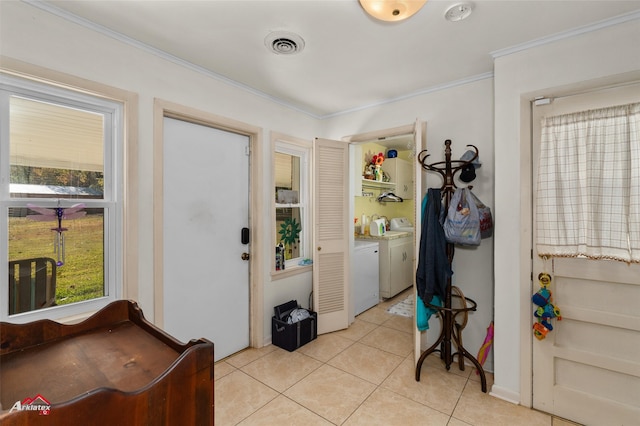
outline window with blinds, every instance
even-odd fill
[[[274,264],[274,270],[278,271],[298,265],[301,261],[309,256],[310,233],[309,192],[309,168],[310,146],[282,136],[275,140],[273,156],[274,193],[273,193],[275,209],[274,213],[275,221],[273,230],[276,258]]]
[[[0,184],[0,220],[8,224],[6,233],[1,232],[0,237],[6,239],[6,244],[0,245],[0,257],[8,260],[9,271],[0,289],[1,317],[16,320],[54,319],[72,315],[91,304],[97,309],[116,298],[117,254],[121,241],[118,230],[121,218],[121,191],[116,191],[122,169],[118,155],[122,148],[122,104],[85,94],[22,79],[3,77],[0,81],[1,126],[10,130],[1,134],[0,167],[3,179]]]

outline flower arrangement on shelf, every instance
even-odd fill
[[[377,154],[372,155],[371,164],[375,166],[381,166],[383,163],[385,159],[384,154],[381,152]]]
[[[384,154],[381,151],[377,154],[372,155],[371,160],[366,164],[365,169],[364,177],[367,179],[373,180],[381,182],[384,181],[388,181],[388,177],[385,174],[381,167],[384,162],[385,158]]]

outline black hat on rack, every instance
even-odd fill
[[[462,167],[460,175],[460,179],[464,182],[468,183],[472,181],[476,178],[475,169],[481,167],[481,164],[477,156],[472,163],[467,164]],[[476,151],[468,150],[461,156],[460,161],[471,161],[476,155]]]
[[[468,183],[473,181],[476,177],[475,170],[475,166],[471,163],[469,163],[462,168],[460,174],[460,179],[464,182]]]
[[[476,154],[473,150],[468,150],[461,156],[460,161],[471,161]],[[472,164],[473,164],[475,168],[480,168],[482,164],[479,159],[479,155],[478,157],[476,157]]]

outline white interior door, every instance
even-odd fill
[[[348,327],[349,301],[350,290],[348,284],[350,274],[349,255],[349,203],[348,196],[349,180],[348,143],[316,138],[313,152],[314,162],[313,167],[314,173],[313,194],[314,216],[314,243],[313,294],[314,308],[318,315],[318,335]]]
[[[640,265],[611,261],[571,258],[556,258],[546,261],[546,271],[552,275],[551,289],[554,303],[561,311],[562,321],[553,320],[553,329],[541,342],[533,337],[533,404],[534,408],[585,424],[618,425],[640,425],[640,357]],[[538,166],[540,135],[540,119],[544,116],[552,116],[638,101],[640,97],[640,84],[557,99],[547,106],[534,107],[534,153],[534,172]],[[545,271],[545,263],[537,255],[534,242],[533,271],[533,292],[540,288],[537,279],[539,273]],[[536,192],[536,178],[534,178],[534,195]]]
[[[249,263],[241,258],[243,252],[248,252],[248,246],[241,243],[241,228],[248,227],[249,195],[249,159],[248,155],[249,137],[193,123],[164,117],[163,170],[163,297],[164,329],[179,340],[186,341],[195,338],[205,337],[214,343],[216,361],[249,346]]]

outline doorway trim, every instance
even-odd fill
[[[346,136],[342,138],[343,141],[354,144],[399,136],[414,134],[414,147],[416,158],[421,150],[425,150],[427,146],[426,129],[427,121],[417,120],[414,123],[392,128],[382,129]],[[414,164],[414,183],[413,187],[415,204],[413,221],[414,225],[414,249],[413,270],[415,271],[417,267],[422,225],[421,222],[421,205],[420,198],[426,183],[424,174],[418,164]],[[414,365],[416,364],[421,352],[426,346],[426,336],[415,327],[413,328],[414,351]],[[354,211],[354,196],[352,186],[350,196],[350,209],[352,218]],[[416,294],[415,277],[415,273],[413,276],[413,286],[414,298]],[[417,130],[419,124],[419,134],[415,134]],[[353,228],[351,228],[351,234],[353,237]]]
[[[163,152],[164,137],[163,120],[167,117],[181,120],[247,136],[249,140],[250,157],[249,158],[250,184],[249,218],[251,257],[249,268],[249,319],[250,347],[261,347],[264,340],[263,333],[263,281],[262,274],[264,258],[262,249],[264,232],[263,205],[261,198],[263,192],[262,181],[262,129],[242,122],[156,98],[154,102],[153,123],[153,236],[154,245],[153,252],[154,298],[154,323],[162,328],[164,324],[164,313],[163,270],[162,266],[163,260]]]

